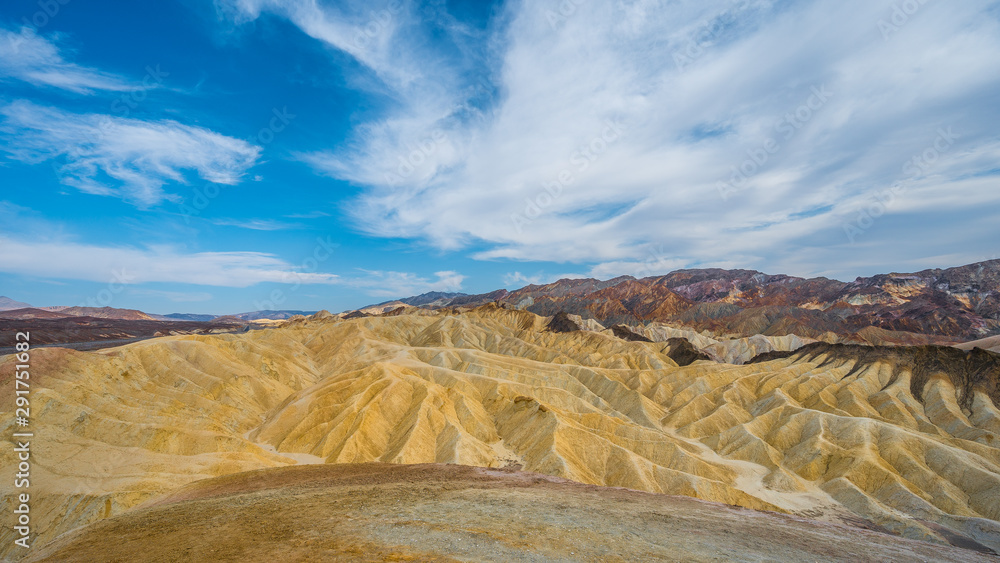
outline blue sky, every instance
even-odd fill
[[[776,273],[839,278],[964,264],[1000,256],[1000,8],[995,1],[727,1],[347,2],[239,0],[136,2],[4,2],[0,12],[0,294],[38,305],[108,305],[157,312],[239,312],[264,308],[341,310],[432,290],[480,292],[573,276],[652,275],[686,267],[742,267]]]

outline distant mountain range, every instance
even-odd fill
[[[157,320],[152,316],[137,310],[125,309],[117,309],[109,307],[96,308],[90,307],[44,307],[36,308],[29,307],[25,308],[9,309],[0,311],[0,317],[10,319],[34,319],[39,318],[54,319],[76,317],[85,317],[101,319],[127,320],[131,321],[140,320]]]
[[[21,320],[32,319],[61,319],[69,316],[60,313],[43,309],[27,307],[28,308],[18,308],[14,309],[0,310],[0,318]]]
[[[316,313],[318,311],[280,310],[276,311],[272,310],[266,310],[262,311],[257,311],[226,315],[175,313],[164,315],[151,315],[157,320],[170,320],[204,322],[215,321],[228,321],[232,322],[241,321],[278,320],[285,320],[297,315],[308,316]]]
[[[153,315],[130,309],[55,306],[0,309],[0,333],[13,335],[15,331],[31,332],[31,343],[41,345],[56,345],[84,350],[92,350],[153,337],[174,335],[228,333],[259,328],[269,323],[259,321],[287,319],[296,315],[313,314],[306,311],[262,311],[223,316],[192,314]],[[0,356],[13,350],[11,340],[5,338],[0,344]],[[2,298],[4,304],[24,304],[8,298]]]
[[[344,316],[382,315],[413,307],[428,309],[473,307],[492,302],[550,317],[562,312],[594,320],[608,327],[618,324],[637,326],[654,322],[722,336],[748,337],[757,334],[772,336],[792,335],[829,341],[835,336],[855,341],[882,344],[920,344],[968,341],[1000,335],[1000,259],[958,267],[860,277],[853,282],[767,274],[752,270],[695,269],[639,279],[627,275],[608,280],[586,279],[563,279],[546,285],[529,285],[513,292],[503,289],[481,294],[433,292],[372,305],[340,314]],[[284,310],[247,312],[231,315],[183,314],[153,315],[130,309],[79,307],[34,307],[7,297],[0,297],[0,319],[51,319],[79,317],[133,321],[174,321],[236,324],[313,315],[315,311]]]
[[[32,306],[30,304],[14,300],[10,298],[4,296],[0,296],[0,311],[4,311],[8,310],[17,309],[29,308]]]
[[[298,315],[309,316],[318,311],[283,310],[277,311],[265,310],[229,315],[174,313],[164,315],[150,314],[135,309],[121,309],[109,307],[90,307],[56,306],[33,307],[29,304],[0,296],[0,318],[11,319],[55,319],[73,317],[85,317],[116,320],[185,321],[195,322],[224,321],[236,322],[241,321],[272,320],[283,320]],[[459,294],[442,294],[454,297]]]
[[[919,272],[882,274],[844,282],[820,277],[811,279],[746,270],[705,269],[676,271],[666,275],[640,279],[624,276],[604,281],[593,279],[565,279],[544,285],[530,285],[512,292],[503,290],[477,295],[426,294],[359,309],[365,313],[388,312],[396,307],[419,306],[429,308],[474,306],[493,301],[547,316],[563,312],[595,320],[608,327],[615,324],[642,325],[653,321],[723,335],[750,336],[757,333],[772,336],[797,335],[816,339],[835,334],[866,342],[920,344],[936,340],[913,335],[934,336],[939,340],[966,341],[1000,334],[1000,259],[953,268],[924,270]]]
[[[210,321],[216,318],[216,315],[206,314],[195,314],[173,313],[172,314],[162,315],[151,315],[158,320],[173,320],[186,321],[205,322]]]

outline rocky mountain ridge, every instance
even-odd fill
[[[543,285],[530,285],[512,292],[503,291],[425,302],[424,308],[469,307],[497,301],[547,317],[562,312],[596,320],[605,326],[659,322],[720,335],[747,337],[757,334],[823,339],[831,333],[854,341],[893,344],[938,344],[964,342],[1000,334],[1000,259],[954,268],[925,270],[920,272],[883,274],[844,282],[823,278],[810,279],[745,270],[700,269],[676,271],[666,275],[640,279],[624,276],[604,281],[593,279],[565,279]],[[405,308],[407,299],[391,303]],[[370,315],[381,312],[365,308]]]

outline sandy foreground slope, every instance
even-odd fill
[[[451,465],[317,465],[264,470],[199,481],[150,504],[69,533],[36,551],[26,562],[110,562],[253,561],[493,561],[497,562],[614,561],[941,561],[966,562],[995,560],[963,549],[908,540],[873,531],[679,497],[584,485],[544,475]]]
[[[276,329],[231,335],[168,337],[92,353],[39,348],[32,355],[32,522],[38,548],[64,532],[119,514],[197,480],[265,468],[314,463],[453,463],[484,467],[523,466],[524,470],[591,484],[678,495],[835,522],[862,518],[905,538],[1000,551],[1000,413],[995,404],[997,373],[977,373],[975,383],[945,369],[914,375],[912,366],[886,355],[862,360],[834,350],[739,367],[703,361],[681,368],[663,353],[663,344],[627,341],[595,332],[554,333],[545,330],[546,317],[488,306],[464,314],[408,315],[341,320],[322,317]],[[0,557],[20,558],[11,543],[13,531],[7,525],[0,529]],[[13,432],[13,404],[0,404],[0,432]],[[9,447],[0,452],[0,472],[13,475],[16,462]],[[0,364],[0,384],[12,386],[13,358]],[[0,491],[9,496],[10,480],[2,480]]]

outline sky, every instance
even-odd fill
[[[430,291],[477,293],[570,277],[650,276],[684,268],[719,267],[851,280],[858,276],[956,266],[1000,257],[1000,2],[924,0],[600,0],[474,1],[167,0],[154,2],[12,0],[0,4],[0,294],[35,305],[111,306],[152,312],[233,313],[265,309],[342,310]]]

